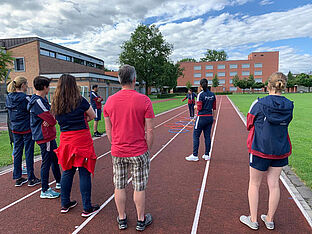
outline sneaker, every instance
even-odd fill
[[[22,166],[22,175],[27,175],[27,168],[24,166]]]
[[[19,187],[28,182],[28,179],[26,178],[20,177],[22,178],[17,179],[15,185],[17,187]]]
[[[267,222],[266,219],[267,216],[263,214],[262,213],[261,218],[265,225],[267,229],[272,230],[275,228],[273,220],[272,222]]]
[[[60,190],[61,188],[61,183],[56,183],[55,189],[56,189]]]
[[[50,188],[48,190],[44,192],[42,191],[41,190],[40,198],[46,198],[51,199],[58,198],[60,195],[60,193],[56,192]]]
[[[199,160],[198,156],[194,156],[192,153],[190,156],[184,158],[188,161],[198,161]]]
[[[144,231],[146,227],[152,223],[152,218],[151,213],[150,215],[149,213],[145,215],[144,220],[145,221],[137,221],[136,230],[139,231]]]
[[[210,160],[211,156],[210,156],[206,154],[205,154],[201,157],[205,160]]]
[[[32,187],[41,183],[41,179],[35,178],[29,181],[28,182],[28,186],[31,187]]]
[[[61,213],[66,213],[72,208],[73,208],[78,204],[77,201],[73,200],[74,201],[70,201],[70,203],[68,205],[61,208]]]
[[[83,217],[88,217],[95,213],[96,213],[96,211],[100,209],[100,206],[98,205],[94,205],[96,206],[92,206],[89,210],[84,211],[86,210],[84,210],[81,215]]]
[[[94,132],[94,135],[92,136],[97,137],[101,137],[102,135],[98,132]]]
[[[117,218],[117,222],[118,224],[119,230],[123,230],[127,229],[128,225],[127,224],[127,217],[124,219],[119,219],[119,215]]]
[[[258,222],[253,222],[251,221],[251,217],[249,216],[242,215],[241,217],[240,215],[240,220],[241,222],[249,227],[254,230],[258,230],[259,226]]]

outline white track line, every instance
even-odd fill
[[[197,231],[199,220],[202,204],[203,198],[207,180],[210,163],[211,158],[210,160],[207,160],[203,178],[200,192],[197,205],[195,214],[191,233],[193,234],[197,233]],[[220,102],[217,114],[216,121],[214,127],[213,135],[212,136],[211,143],[210,156],[213,148],[213,147],[216,130],[219,116],[220,109],[223,97],[222,95],[220,101]]]
[[[114,194],[112,194],[101,206],[99,210],[88,218],[80,225],[79,225],[73,233],[74,234],[76,234],[84,228],[99,212],[114,198]],[[168,141],[157,153],[153,155],[153,157],[149,160],[151,161],[156,157],[179,135],[192,121],[189,121],[181,130]],[[132,179],[132,176],[128,181],[129,184]]]
[[[303,215],[306,219],[311,228],[312,228],[312,220],[311,216],[312,214],[312,210],[298,191],[288,178],[284,172],[282,172],[280,178],[280,179],[292,197],[296,204],[299,209]],[[243,122],[246,127],[247,125],[245,117],[238,109],[229,97],[227,96],[228,99],[239,116]]]

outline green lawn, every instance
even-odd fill
[[[11,164],[13,163],[12,156],[11,158],[13,148],[10,147],[8,132],[6,131],[0,131],[0,167],[6,166]],[[179,106],[185,104],[186,102],[181,103],[182,97],[175,97],[176,99],[164,102],[154,103],[153,106],[154,111],[155,115]],[[98,128],[99,132],[104,132],[105,130],[105,124],[103,118],[102,119],[99,123]],[[35,143],[35,155],[39,155],[40,154],[40,150],[39,146]],[[59,127],[57,124],[57,143],[59,143],[59,138],[60,132]],[[93,121],[89,121],[89,125],[91,133],[93,133]],[[151,101],[160,100],[164,100],[162,99],[154,99]]]
[[[290,100],[294,101],[294,117],[291,123],[290,122],[289,133],[293,148],[293,153],[289,159],[289,163],[292,168],[295,172],[306,184],[308,186],[312,189],[312,125],[311,121],[312,113],[312,93],[306,93],[302,94],[286,94],[285,96]],[[238,107],[244,114],[246,116],[247,113],[251,104],[257,97],[262,97],[266,95],[252,94],[242,94],[240,95],[230,95],[229,97]]]

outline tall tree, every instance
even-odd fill
[[[182,59],[178,62],[198,62],[193,58],[183,58],[185,59]]]
[[[145,81],[146,89],[146,95],[148,91],[148,88],[154,85],[160,76],[163,71],[163,67],[168,60],[169,55],[172,53],[173,46],[166,42],[158,28],[154,25],[146,25],[140,24],[131,35],[130,39],[121,45],[122,51],[119,57],[120,64],[128,64],[134,66],[136,70],[137,74],[137,81],[142,85]]]
[[[183,76],[183,69],[180,68],[180,64],[174,64],[173,62],[167,61],[162,67],[162,71],[160,75],[156,81],[155,80],[155,85],[157,89],[160,89],[161,93],[164,93],[164,86],[166,86],[170,89],[175,88],[177,85],[177,81],[178,77]]]
[[[200,61],[204,62],[211,61],[226,61],[227,59],[227,53],[223,50],[219,51],[215,50],[207,49],[207,52],[205,53],[205,57],[200,59]]]
[[[237,88],[238,86],[241,90],[242,88],[243,94],[244,92],[244,91],[247,87],[248,89],[248,82],[246,78],[243,79],[238,81],[237,84]]]
[[[296,84],[296,79],[291,72],[290,70],[287,75],[287,84],[286,88],[287,86],[287,90],[289,93],[289,89],[294,87]]]
[[[7,75],[7,74],[9,70],[8,66],[12,64],[13,64],[14,59],[9,52],[4,49],[6,48],[0,47],[0,81],[3,81]]]
[[[236,88],[238,85],[239,80],[240,80],[238,75],[235,75],[232,81],[232,83]]]
[[[219,80],[217,75],[216,73],[212,81],[212,86],[214,87],[218,87],[219,85]]]
[[[256,82],[255,83],[254,75],[252,74],[250,74],[247,81],[247,88],[252,89],[253,89],[253,85],[254,86]]]

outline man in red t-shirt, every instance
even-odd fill
[[[125,65],[120,68],[118,75],[119,81],[122,86],[122,90],[109,97],[104,107],[103,113],[105,120],[106,131],[108,138],[111,143],[111,150],[113,166],[113,179],[115,187],[115,201],[118,213],[117,221],[120,229],[127,229],[127,217],[125,211],[126,195],[125,186],[127,185],[128,171],[128,165],[132,175],[132,182],[134,190],[134,201],[137,211],[137,223],[136,230],[143,231],[146,227],[152,223],[152,217],[149,213],[144,215],[145,207],[145,191],[149,175],[150,161],[150,152],[153,142],[153,119],[155,117],[150,99],[145,95],[141,94],[134,90],[136,81],[136,75],[135,68],[129,65]]]

